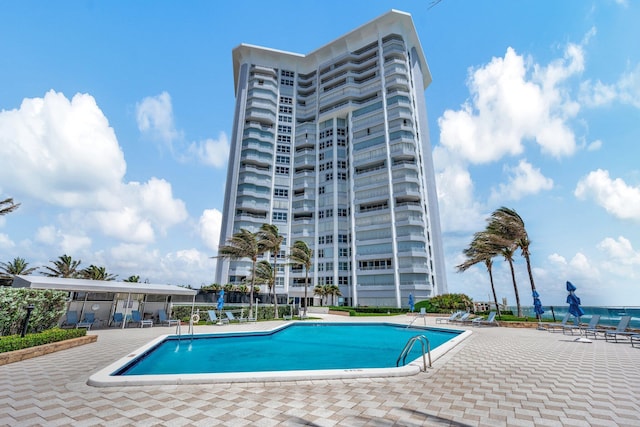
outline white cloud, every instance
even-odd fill
[[[83,250],[90,248],[92,242],[91,238],[86,235],[79,229],[75,229],[71,231],[64,231],[53,226],[44,226],[37,229],[35,238],[37,242],[53,247],[59,252],[67,254],[77,253]]]
[[[189,147],[188,152],[202,163],[206,165],[218,168],[222,168],[227,165],[229,153],[229,144],[227,136],[224,132],[221,132],[217,140],[210,138],[197,143],[193,142]]]
[[[3,190],[16,195],[26,195],[54,205],[68,207],[109,205],[113,200],[110,193],[125,174],[126,164],[113,130],[92,96],[85,94],[76,94],[70,101],[61,93],[50,91],[42,98],[24,99],[19,109],[0,112],[0,156],[3,160],[3,165],[0,169],[0,182],[5,182]]]
[[[631,186],[626,183],[621,178],[611,179],[608,171],[600,169],[589,173],[586,177],[582,178],[577,184],[574,194],[578,199],[587,200],[592,200],[597,204],[604,208],[607,212],[621,219],[627,219],[640,220],[640,186]]]
[[[587,80],[580,85],[580,99],[583,104],[590,107],[597,107],[605,105],[609,105],[616,101],[621,103],[630,105],[636,108],[640,108],[640,65],[636,65],[635,68],[621,75],[617,82],[610,84],[603,83],[599,80],[595,81]]]
[[[505,170],[510,176],[507,184],[500,184],[498,188],[492,190],[491,200],[495,201],[508,200],[518,200],[527,195],[536,194],[544,190],[550,190],[553,186],[553,180],[544,176],[539,169],[535,168],[523,158],[516,167],[511,167],[505,166]]]
[[[203,212],[199,220],[199,227],[200,237],[206,246],[208,248],[216,252],[218,248],[222,221],[222,213],[216,209],[208,209]]]
[[[490,63],[471,72],[468,83],[472,98],[457,111],[448,110],[439,118],[440,134],[440,144],[470,163],[486,163],[496,161],[505,156],[522,154],[524,140],[533,140],[538,143],[542,151],[556,157],[572,155],[576,148],[575,136],[565,122],[576,115],[579,109],[562,88],[563,82],[584,69],[584,60],[581,47],[572,44],[567,47],[564,59],[554,61],[546,67],[527,64],[524,57],[516,53],[512,48],[508,48],[503,58],[493,58]]]
[[[50,91],[42,98],[25,99],[19,109],[0,112],[0,156],[3,160],[3,166],[0,170],[0,182],[4,183],[3,191],[20,197],[20,201],[44,202],[49,205],[66,208],[57,218],[59,230],[54,226],[40,228],[35,235],[39,242],[51,245],[61,245],[66,248],[85,248],[92,243],[85,233],[97,227],[104,235],[121,239],[126,242],[152,242],[156,232],[165,233],[166,229],[185,220],[188,216],[183,200],[173,198],[171,184],[162,179],[152,178],[144,183],[122,181],[127,167],[113,129],[91,95],[77,94],[70,101],[61,93]]]
[[[7,234],[1,233],[0,234],[0,248],[6,249],[10,249],[16,246],[15,245],[15,244]]]
[[[605,253],[614,261],[617,263],[629,265],[640,265],[640,252],[634,250],[630,241],[622,236],[620,236],[616,239],[608,237],[600,242],[597,247]]]
[[[599,140],[595,140],[589,144],[588,143],[587,150],[588,151],[598,151],[602,146],[602,141],[598,139]]]
[[[156,96],[146,97],[140,102],[136,104],[136,116],[138,127],[141,133],[155,140],[169,144],[180,135],[176,130],[174,120],[171,98],[167,92],[163,92]]]

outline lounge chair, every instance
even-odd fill
[[[550,332],[558,332],[563,331],[564,327],[566,326],[571,314],[567,312],[562,321],[559,325],[554,323],[546,325],[546,330]]]
[[[177,319],[172,319],[167,316],[167,314],[165,310],[161,309],[162,310],[158,310],[159,323],[162,324],[166,324],[169,326],[177,325],[181,322]]]
[[[229,323],[236,322],[238,322],[239,324],[240,320],[239,319],[235,317],[233,313],[229,311],[225,311],[225,316],[226,316]]]
[[[576,330],[579,335],[584,331],[586,337],[586,334],[592,331],[594,332],[594,339],[595,337],[596,329],[601,316],[599,315],[593,315],[588,323],[585,328],[581,325],[565,325],[563,328],[563,334],[568,334],[573,335]]]
[[[84,318],[81,322],[77,322],[75,326],[77,330],[77,328],[85,328],[90,331],[92,325],[95,321],[95,314],[92,312],[88,312],[84,314]]]
[[[443,323],[450,323],[454,322],[457,318],[461,316],[463,314],[462,310],[457,312],[453,313],[447,318],[442,317],[438,317],[434,320],[436,320],[436,324]]]
[[[486,319],[482,318],[476,318],[471,321],[472,326],[499,326],[499,325],[495,318],[497,313],[492,311],[488,316]]]
[[[630,339],[632,347],[633,347],[637,346],[634,344],[638,343],[640,346],[640,334],[635,334],[630,336]]]
[[[472,321],[472,319],[470,319],[471,313],[469,312],[464,312],[461,317],[454,320],[453,323],[467,323]]]
[[[618,336],[628,338],[638,333],[636,332],[631,332],[626,330],[631,319],[631,316],[622,316],[615,330],[604,331],[605,340],[609,342],[609,338],[613,338],[614,342],[618,342]]]
[[[66,314],[66,320],[62,322],[61,327],[68,326],[70,326],[75,327],[78,323],[79,322],[78,315],[76,311],[68,311]]]
[[[119,325],[121,326],[124,321],[124,317],[123,313],[117,312],[113,314],[112,323],[112,325],[117,327]]]
[[[138,323],[142,329],[144,326],[148,326],[153,327],[153,321],[150,319],[143,319],[141,313],[137,310],[133,310],[131,313],[131,323]]]
[[[227,323],[229,323],[229,318],[223,319],[222,318],[218,319],[215,310],[208,310],[208,312],[210,319],[213,323],[213,324],[217,324],[219,321],[224,324]]]

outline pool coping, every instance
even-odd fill
[[[149,350],[173,334],[166,334],[157,337],[146,344],[95,373],[89,377],[86,384],[96,387],[113,387],[130,386],[232,383],[282,382],[308,380],[346,379],[363,378],[396,377],[415,375],[423,371],[423,361],[421,356],[401,367],[379,368],[308,370],[245,372],[219,373],[180,374],[112,376],[111,374],[121,369],[133,359]],[[473,331],[452,329],[461,333],[431,351],[431,362],[434,362],[470,336]],[[288,325],[279,325],[273,328],[247,332],[248,333],[273,332]],[[427,327],[432,330],[453,330],[448,328]],[[236,332],[222,332],[219,334],[239,334]],[[211,335],[209,334],[195,334],[199,335]]]

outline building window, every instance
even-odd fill
[[[327,209],[325,213],[326,213],[326,217],[328,218],[329,217],[333,217],[333,209]]]
[[[318,263],[318,271],[324,271],[324,263]]]
[[[290,134],[292,129],[291,126],[279,125],[278,126],[278,131],[279,133],[283,133]]]
[[[279,105],[279,112],[281,113],[288,114],[292,114],[292,107],[288,106],[281,105],[280,107]]]
[[[273,221],[276,222],[286,222],[287,220],[287,213],[285,212],[273,212],[272,217]]]
[[[334,266],[333,262],[327,262],[326,265],[326,271],[333,271]]]
[[[276,157],[276,163],[285,164],[290,164],[290,156],[278,155]]]
[[[378,260],[373,260],[359,261],[359,270],[373,270],[390,269],[392,264],[391,259],[380,259]]]
[[[346,234],[338,234],[338,243],[348,243],[348,235]],[[340,212],[340,209],[339,210]]]
[[[333,235],[327,235],[326,238],[326,243],[328,244],[332,244],[333,242]]]
[[[290,153],[291,148],[290,146],[282,145],[277,145],[277,152],[280,153],[286,153],[286,154]]]
[[[292,105],[293,104],[292,99],[293,98],[281,96],[280,98],[280,102],[281,104],[285,104]]]
[[[345,172],[338,172],[338,174],[337,175],[339,180],[347,180],[347,173]]]
[[[324,258],[324,249],[318,249],[318,258]]]
[[[338,266],[339,271],[349,271],[349,262],[339,262],[339,268]]]
[[[280,81],[281,84],[285,86],[293,86],[294,82],[292,79],[290,79],[282,78]]]
[[[347,162],[342,160],[338,160],[337,163],[337,167],[340,169],[346,169],[347,167]]]
[[[325,177],[326,181],[330,181],[333,180],[333,173],[327,173]]]
[[[341,286],[348,286],[349,284],[349,277],[347,276],[339,276],[338,279],[338,285]]]
[[[288,189],[278,188],[274,188],[274,197],[276,197],[287,198],[289,193],[287,192],[289,191]]]
[[[321,245],[325,243],[325,236],[319,236],[318,239],[318,244]]]
[[[348,212],[346,208],[338,208],[338,216],[341,217],[346,217],[348,216],[347,212]]]
[[[349,248],[340,248],[339,247],[338,252],[339,257],[348,257],[349,255]]]
[[[328,170],[333,169],[333,162],[327,162],[326,165],[326,169]]]
[[[292,122],[292,117],[290,116],[286,116],[280,115],[279,114],[278,119],[279,122],[290,123]]]
[[[332,285],[333,283],[333,277],[331,276],[329,276],[325,278],[326,280],[326,284],[328,285]],[[334,269],[332,267],[331,270],[329,270],[327,267],[327,271],[331,271]]]
[[[280,142],[292,143],[291,142],[291,136],[285,135],[278,135],[277,141]]]
[[[322,210],[321,209],[318,213],[318,217],[319,219],[323,219],[325,216],[325,212]]]
[[[326,187],[322,186],[318,188],[318,194],[325,194],[325,188]]]
[[[277,166],[275,168],[275,173],[277,174],[284,175],[288,175],[289,173],[289,167]]]
[[[295,75],[296,74],[292,71],[286,70],[281,70],[281,76],[284,77],[294,77]]]

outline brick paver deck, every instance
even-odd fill
[[[15,426],[89,426],[154,425],[255,426],[552,426],[640,426],[640,350],[627,343],[614,344],[599,340],[590,344],[576,343],[573,337],[529,329],[495,328],[473,328],[475,334],[435,362],[432,369],[411,377],[344,380],[322,380],[269,383],[196,385],[180,386],[134,386],[118,388],[95,388],[85,384],[89,376],[159,335],[173,332],[173,328],[154,327],[141,329],[90,331],[100,336],[95,343],[0,367],[0,425]],[[274,322],[254,324],[197,327],[196,332],[272,327]],[[409,323],[409,317],[399,316],[379,320]],[[342,317],[325,315],[326,320],[347,320]]]

